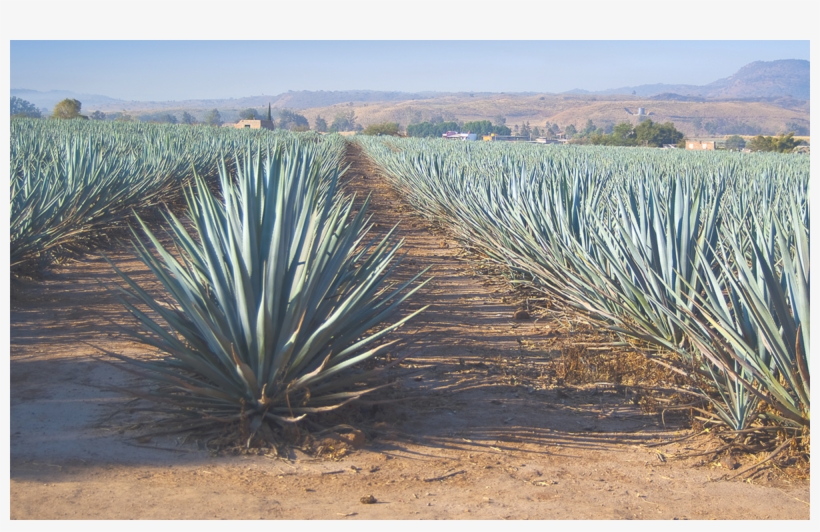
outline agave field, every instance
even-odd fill
[[[762,465],[793,443],[782,475],[801,475],[808,469],[810,440],[810,159],[800,154],[749,154],[584,146],[555,146],[330,135],[196,126],[16,119],[11,122],[10,188],[11,326],[12,508],[16,516],[120,518],[140,515],[205,517],[344,518],[459,517],[721,517],[734,502],[732,517],[808,516],[808,483],[787,493],[774,486],[709,482],[717,460],[744,453],[751,465],[731,474],[764,474]],[[522,297],[551,303],[520,320],[509,306]],[[243,454],[240,461],[208,462],[202,451]],[[758,504],[763,493],[778,500],[785,510]],[[181,449],[181,441],[196,442],[199,450]],[[671,494],[696,492],[690,501]],[[123,442],[124,423],[134,429]],[[270,463],[268,453],[288,461]]]
[[[393,346],[382,338],[416,314],[411,314],[375,332],[421,285],[419,275],[396,287],[389,280],[401,242],[390,233],[382,240],[367,240],[367,202],[354,213],[353,200],[338,188],[345,143],[342,137],[150,125],[18,120],[12,121],[11,166],[11,266],[50,263],[56,250],[107,232],[133,214],[142,230],[132,230],[135,251],[163,285],[175,305],[163,305],[121,271],[123,302],[142,325],[132,334],[168,356],[156,362],[129,361],[164,385],[150,393],[151,398],[180,407],[194,427],[214,419],[249,422],[252,436],[264,422],[295,423],[309,414],[334,409],[381,385],[364,386],[379,371],[352,370]],[[638,149],[551,147],[397,139],[366,138],[356,141],[417,210],[507,269],[517,281],[557,297],[646,351],[649,356],[684,371],[712,406],[715,417],[737,431],[759,421],[799,429],[810,424],[809,229],[809,159],[801,156],[694,153]],[[136,213],[183,194],[188,225],[166,208],[164,225],[173,237],[174,251],[163,245]]]
[[[685,371],[711,405],[715,419],[738,431],[758,422],[798,430],[810,426],[809,237],[810,213],[808,157],[592,147],[554,147],[375,138],[356,140],[396,189],[420,212],[483,254],[506,267],[514,279],[559,298],[620,335],[623,340],[644,347],[649,356]]]

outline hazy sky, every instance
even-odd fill
[[[239,97],[263,94],[273,95],[290,90],[343,90],[358,89],[408,91],[562,92],[576,88],[596,90],[652,83],[705,84],[730,75],[754,60],[809,59],[809,41],[352,41],[17,41],[10,41],[10,88],[44,90],[61,89],[131,100],[173,100]]]

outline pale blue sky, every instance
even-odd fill
[[[562,92],[576,88],[596,90],[652,83],[705,84],[730,75],[754,60],[809,59],[809,41],[390,41],[20,41],[10,41],[10,88],[44,90],[61,89],[131,100],[173,100],[239,97],[263,94],[276,94],[290,90],[351,90],[517,92]]]

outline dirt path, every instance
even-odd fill
[[[10,506],[12,519],[86,518],[232,519],[809,519],[809,482],[758,478],[748,482],[717,480],[731,471],[700,459],[674,460],[675,451],[689,452],[715,444],[698,437],[654,448],[647,445],[688,435],[679,418],[652,413],[615,390],[560,385],[562,357],[575,346],[595,338],[595,333],[556,314],[525,321],[511,319],[518,301],[501,280],[481,275],[453,241],[443,237],[412,213],[353,149],[347,189],[361,193],[373,192],[374,231],[385,231],[400,219],[408,253],[398,277],[407,277],[428,264],[435,281],[407,307],[433,306],[401,331],[416,341],[406,367],[419,373],[402,381],[395,395],[412,399],[362,410],[353,423],[367,431],[369,443],[336,461],[298,455],[291,462],[263,456],[218,457],[165,437],[141,443],[122,430],[139,415],[109,417],[129,401],[119,393],[99,389],[100,385],[127,386],[133,378],[95,358],[101,349],[142,355],[148,350],[123,336],[116,325],[131,323],[123,308],[98,284],[115,281],[109,266],[96,254],[48,273],[43,280],[16,287],[11,302]],[[150,285],[149,272],[125,250],[108,254],[119,265]],[[377,504],[361,504],[360,498],[373,494]]]

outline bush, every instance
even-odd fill
[[[377,136],[399,136],[399,124],[390,122],[383,123],[370,125],[362,131],[362,135]]]

